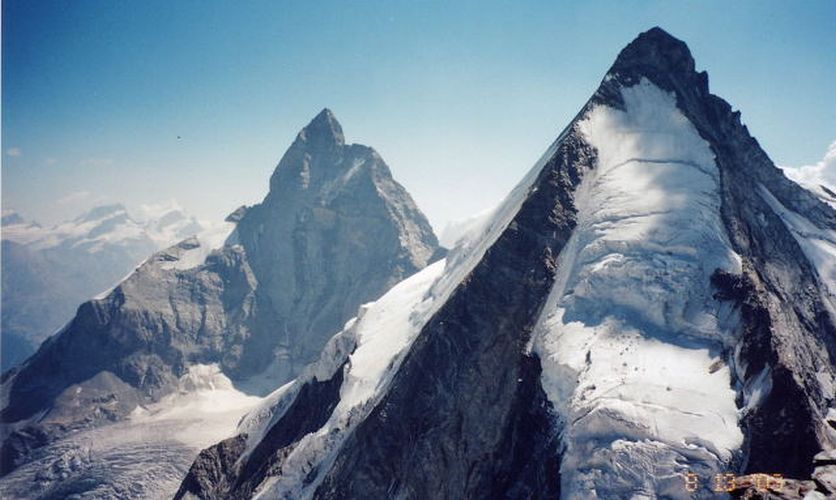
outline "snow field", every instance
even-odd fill
[[[729,346],[736,316],[711,298],[710,275],[718,268],[739,273],[741,263],[730,247],[720,219],[719,177],[711,149],[677,108],[674,96],[646,81],[622,90],[624,111],[597,105],[578,124],[583,135],[598,152],[598,167],[586,173],[576,195],[579,225],[558,259],[558,276],[534,333],[532,348],[541,357],[543,386],[560,417],[564,450],[561,468],[563,498],[654,498],[658,496],[690,498],[681,475],[691,470],[703,477],[725,470],[743,441],[730,371],[722,356]]]

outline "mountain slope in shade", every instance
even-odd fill
[[[278,389],[240,423],[238,434],[201,453],[178,491],[178,498],[684,498],[712,494],[714,474],[784,474],[784,497],[834,495],[836,315],[836,278],[830,257],[836,250],[836,211],[788,179],[775,167],[726,102],[709,93],[707,74],[696,72],[687,45],[655,27],[624,48],[591,99],[506,200],[452,249],[446,259],[402,283],[360,313],[326,347],[319,359],[292,382]],[[686,489],[688,472],[698,479],[695,494]]]
[[[228,429],[267,382],[271,388],[292,378],[320,352],[327,339],[353,315],[359,305],[379,297],[386,289],[422,268],[441,251],[428,222],[378,154],[370,147],[345,143],[339,123],[327,108],[302,130],[279,163],[271,179],[269,193],[261,204],[236,210],[227,220],[236,225],[223,246],[215,249],[194,237],[153,255],[110,292],[82,305],[74,319],[58,334],[48,340],[20,369],[4,375],[2,416],[8,432],[4,437],[2,456],[7,476],[0,481],[0,491],[9,494],[31,487],[32,476],[75,444],[99,458],[81,457],[78,471],[60,461],[57,477],[45,477],[36,490],[45,495],[77,493],[139,495],[126,484],[146,484],[153,497],[155,485],[166,490],[139,465],[129,473],[117,460],[120,452],[136,446],[136,441],[114,442],[115,448],[78,444],[107,433],[104,423],[121,422],[112,432],[148,434],[144,419],[171,431],[154,437],[158,447],[175,449],[163,463],[184,473],[199,448],[232,431]],[[210,405],[189,414],[171,415],[182,398],[226,398],[235,402],[219,424]],[[199,426],[205,416],[204,427],[216,429],[195,440],[183,429]],[[213,395],[213,389],[222,387],[227,392]]]
[[[175,206],[169,207],[149,220],[135,220],[121,204],[96,207],[71,221],[48,228],[29,222],[13,211],[4,211],[2,230],[2,359],[0,365],[4,371],[33,354],[40,343],[55,332],[73,316],[79,304],[114,285],[150,254],[185,238],[206,231],[207,227]]]

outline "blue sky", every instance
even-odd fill
[[[2,204],[48,224],[98,203],[120,201],[132,208],[173,199],[198,216],[217,220],[242,203],[257,203],[266,192],[270,172],[299,129],[324,107],[330,107],[342,123],[348,140],[376,147],[437,228],[494,204],[516,183],[591,94],[621,48],[642,31],[658,24],[690,45],[699,69],[709,70],[711,89],[743,112],[743,120],[777,164],[814,165],[836,137],[836,105],[832,96],[836,79],[836,2],[725,1],[677,2],[499,2],[133,1],[2,1]]]

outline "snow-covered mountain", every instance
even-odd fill
[[[836,364],[836,210],[790,180],[770,161],[727,102],[709,93],[707,73],[697,72],[687,45],[655,27],[625,47],[593,96],[503,203],[459,240],[444,260],[400,283],[373,304],[365,305],[301,375],[269,396],[239,424],[237,434],[202,452],[179,489],[177,498],[713,498],[718,476],[725,492],[730,476],[738,495],[769,487],[785,498],[823,498],[836,495]]]
[[[235,228],[218,247],[200,237],[187,239],[149,257],[113,289],[80,306],[76,316],[18,369],[5,373],[0,401],[2,429],[0,496],[62,498],[76,494],[97,497],[161,498],[174,493],[199,450],[234,432],[238,419],[273,388],[295,377],[302,368],[315,359],[333,333],[340,330],[361,304],[379,298],[386,290],[443,254],[428,222],[377,152],[366,146],[345,143],[341,126],[327,108],[302,129],[270,178],[270,190],[262,203],[238,209],[226,219]]]
[[[793,167],[781,166],[787,176],[801,185],[811,191],[836,209],[836,140],[829,145],[823,158],[815,164]]]
[[[149,255],[189,236],[203,232],[208,228],[174,204],[159,210],[152,218],[134,219],[121,204],[96,207],[74,219],[51,227],[43,227],[36,223],[27,221],[17,212],[4,209],[1,229],[2,241],[2,369],[6,370],[32,354],[39,344],[71,318],[79,304],[112,286]]]

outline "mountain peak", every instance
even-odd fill
[[[307,190],[310,184],[319,185],[322,180],[331,180],[343,173],[343,158],[349,148],[346,148],[342,127],[330,109],[324,108],[299,132],[294,142],[281,158],[270,180],[270,191],[287,188]]]
[[[649,76],[660,73],[692,75],[695,70],[694,60],[688,47],[684,42],[671,35],[660,27],[654,27],[640,34],[620,52],[609,73],[618,73],[638,71]]]
[[[591,103],[606,104],[610,106],[622,107],[621,89],[638,84],[645,78],[658,87],[669,92],[675,92],[679,97],[688,96],[688,101],[710,96],[707,72],[696,72],[695,62],[686,43],[676,38],[661,28],[653,27],[639,35],[621,50],[592,99]]]
[[[330,123],[333,122],[337,124],[337,128],[339,125],[333,112],[330,108],[325,107],[312,119],[311,123],[320,122],[326,122]]]
[[[641,41],[646,43],[667,44],[674,43],[683,44],[685,43],[675,37],[659,26],[654,26],[648,30],[637,35],[635,42]]]
[[[323,146],[334,145],[341,146],[345,144],[342,128],[331,110],[325,107],[320,113],[315,116],[307,126],[303,128],[299,134],[298,139],[302,140],[315,146]]]

